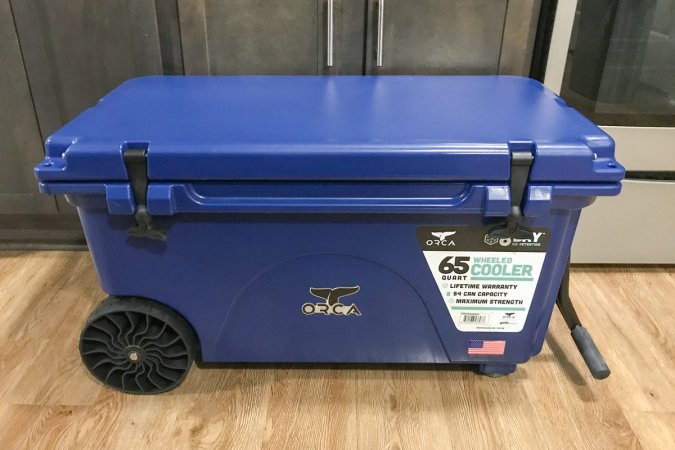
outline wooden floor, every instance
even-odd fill
[[[570,284],[579,313],[614,371],[608,380],[596,381],[590,377],[559,314],[555,312],[543,352],[511,376],[497,379],[478,376],[467,370],[356,368],[243,368],[193,369],[183,386],[165,395],[145,397],[122,395],[103,388],[88,375],[78,358],[77,339],[82,323],[102,297],[88,252],[0,252],[0,448],[224,448],[340,448],[383,449],[412,448],[675,448],[675,268],[575,269]]]

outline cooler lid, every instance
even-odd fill
[[[105,180],[128,180],[122,153],[128,148],[146,148],[149,180],[374,180],[502,181],[510,178],[510,150],[529,147],[535,154],[530,181],[614,182],[620,180],[624,170],[613,160],[613,139],[535,80],[506,76],[423,76],[335,77],[273,76],[261,77],[154,77],[128,80],[46,140],[46,158],[35,170],[40,181]]]

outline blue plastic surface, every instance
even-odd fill
[[[47,158],[35,168],[42,193],[63,194],[77,207],[103,289],[109,295],[146,297],[169,305],[185,317],[198,334],[204,361],[375,362],[475,363],[492,373],[508,373],[541,349],[581,209],[592,203],[596,195],[618,195],[624,170],[615,160],[611,138],[535,81],[518,77],[150,77],[128,81],[52,136],[47,143]],[[438,225],[455,229],[496,225],[510,212],[510,151],[532,149],[536,156],[523,202],[524,226],[551,230],[546,257],[526,322],[521,332],[460,332],[454,325],[415,235],[420,226]],[[158,226],[168,230],[166,243],[127,236],[136,206],[122,158],[125,147],[148,147],[148,208]],[[358,300],[361,316],[304,316],[301,306],[310,300],[309,287],[350,286],[360,285]],[[467,356],[468,342],[482,339],[504,339],[507,343],[503,356]]]
[[[37,166],[39,180],[126,180],[121,153],[127,144],[147,144],[149,178],[157,180],[456,180],[496,181],[509,179],[509,148],[532,146],[538,155],[530,179],[540,181],[618,182],[624,171],[613,158],[613,140],[535,80],[501,76],[401,77],[143,77],[126,82],[50,137],[47,143],[47,165]]]
[[[179,311],[194,327],[201,344],[204,362],[446,362],[511,364],[525,362],[541,348],[580,211],[593,197],[557,197],[550,215],[525,220],[526,226],[550,228],[552,238],[527,322],[521,333],[469,333],[456,330],[415,238],[418,225],[477,226],[487,223],[481,214],[454,214],[454,210],[438,214],[262,214],[183,214],[156,218],[157,224],[169,230],[166,243],[128,237],[126,231],[131,222],[129,217],[108,215],[104,198],[75,195],[70,198],[78,207],[103,290],[112,295],[145,297],[158,300]],[[361,285],[357,300],[362,317],[313,316],[311,321],[300,312],[301,305],[310,300],[309,286],[344,286]],[[504,357],[468,357],[465,350],[470,339],[506,339],[508,343]]]

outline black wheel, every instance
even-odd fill
[[[147,299],[109,297],[93,312],[86,322],[80,338],[80,353],[85,366],[102,383],[116,390],[136,394],[155,394],[165,392],[178,386],[186,376],[196,356],[198,344],[194,331],[184,318],[167,306]]]

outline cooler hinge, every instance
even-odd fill
[[[134,213],[136,224],[127,230],[128,236],[139,238],[146,238],[156,240],[165,241],[167,237],[166,231],[154,225],[153,220],[147,209],[147,191],[149,182],[147,174],[147,149],[143,148],[126,149],[123,154],[123,159],[128,175],[134,198],[136,205]]]
[[[497,238],[506,238],[533,239],[532,232],[527,228],[521,225],[523,214],[524,199],[526,194],[530,172],[534,159],[534,153],[530,150],[519,150],[517,151],[511,151],[510,178],[510,189],[511,211],[505,222],[493,228],[489,232],[489,236]]]

